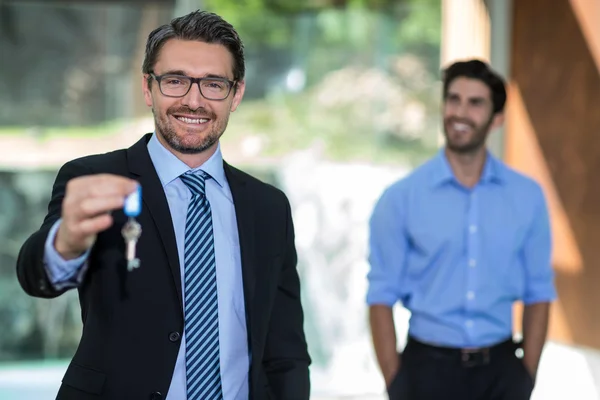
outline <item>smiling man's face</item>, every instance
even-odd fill
[[[458,77],[452,81],[448,88],[447,95],[444,100],[443,115],[444,132],[448,149],[457,153],[472,153],[483,147],[490,131],[502,122],[502,114],[493,114],[493,106],[490,89],[485,83],[477,79]]]
[[[157,81],[146,75],[143,78],[143,87],[146,104],[151,107],[154,115],[157,137],[164,146],[179,154],[197,154],[208,150],[211,154],[215,151],[219,139],[227,127],[229,116],[237,107],[241,101],[244,91],[244,82],[237,82],[237,88],[232,88],[227,97],[222,100],[208,100],[201,93],[198,85],[194,83],[184,97],[169,97],[162,94]],[[156,76],[167,74],[182,75],[195,78],[218,77],[233,81],[233,57],[225,46],[218,44],[210,44],[203,42],[172,39],[164,43],[152,72]]]

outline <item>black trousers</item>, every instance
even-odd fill
[[[475,351],[469,351],[431,346],[409,338],[405,349],[401,356],[400,370],[388,388],[389,400],[529,400],[535,383],[522,361],[515,353],[518,346],[510,340],[486,349]]]

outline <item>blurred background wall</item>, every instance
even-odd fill
[[[551,336],[564,343],[600,348],[600,306],[600,292],[597,285],[600,281],[600,253],[597,248],[600,229],[600,188],[596,171],[600,166],[600,23],[600,2],[580,0],[554,2],[550,8],[544,1],[515,2],[511,52],[511,98],[506,145],[506,158],[512,164],[526,171],[543,183],[551,202],[555,252],[554,257],[560,300],[553,310]]]
[[[559,300],[553,309],[549,344],[544,355],[534,399],[600,399],[600,300],[596,286],[600,276],[594,234],[600,227],[600,195],[594,184],[594,169],[600,150],[596,133],[600,127],[600,3],[592,0],[176,0],[152,1],[0,0],[0,271],[0,399],[53,399],[67,364],[78,343],[81,325],[76,292],[51,300],[30,299],[22,292],[15,278],[15,257],[22,242],[42,223],[56,170],[71,158],[132,145],[143,133],[153,131],[152,117],[141,95],[141,67],[146,36],[157,26],[196,8],[216,11],[235,26],[246,44],[247,92],[240,108],[232,116],[222,143],[225,159],[282,188],[289,196],[294,212],[308,341],[314,362],[312,369],[314,399],[383,399],[383,383],[376,366],[365,317],[367,221],[374,203],[385,187],[434,154],[440,145],[440,68],[458,59],[476,57],[488,60],[510,83],[506,125],[491,136],[490,148],[514,167],[535,177],[544,186],[551,208]],[[409,314],[400,305],[396,311],[399,346],[403,346]],[[519,333],[520,306],[515,307],[515,333]]]

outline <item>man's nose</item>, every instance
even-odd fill
[[[200,90],[199,82],[194,82],[190,88],[190,89],[186,95],[182,100],[182,104],[185,105],[192,110],[195,110],[204,106],[207,100],[205,99]]]
[[[466,117],[467,115],[467,105],[463,103],[458,103],[454,108],[452,113],[455,117],[462,118]]]

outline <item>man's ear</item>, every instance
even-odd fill
[[[245,91],[245,81],[239,81],[241,82],[237,82],[236,87],[235,87],[231,90],[234,91],[233,100],[231,104],[230,111],[233,112],[235,111],[241,102],[242,99]]]
[[[494,129],[500,128],[504,123],[505,119],[505,115],[504,112],[499,112],[494,115],[491,128]]]
[[[142,77],[142,88],[146,104],[149,108],[153,106],[152,91],[152,83],[156,84],[151,76],[147,74],[143,74]]]

